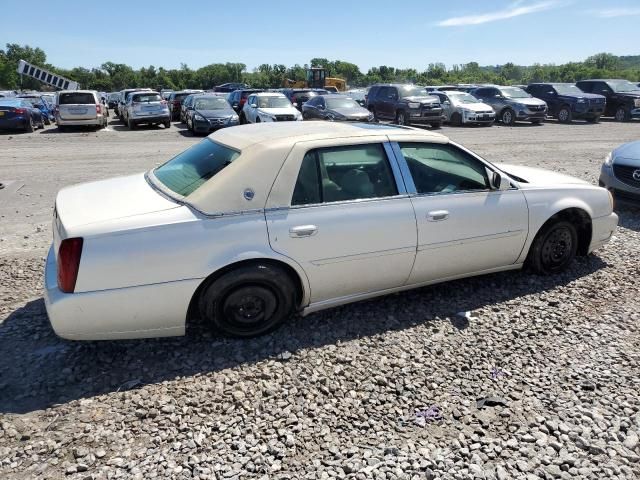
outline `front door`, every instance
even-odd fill
[[[406,162],[413,184],[406,187],[416,193],[412,198],[417,220],[418,242],[416,260],[409,282],[411,284],[437,280],[474,273],[515,264],[522,250],[528,233],[528,209],[523,193],[516,189],[502,190],[492,189],[489,179],[491,172],[487,165],[467,152],[451,144],[401,142],[396,149],[401,160]]]
[[[266,217],[270,243],[274,250],[295,260],[304,270],[309,280],[311,303],[385,290],[404,285],[408,278],[415,258],[416,244],[416,221],[413,208],[399,175],[395,159],[388,145],[381,142],[335,146],[318,146],[318,142],[301,142],[294,147],[276,181],[270,199],[272,207],[274,192],[289,192],[288,197],[277,200],[276,205],[288,204],[285,208],[267,208]]]

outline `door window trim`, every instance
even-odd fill
[[[468,194],[489,193],[500,192],[500,190],[490,187],[489,189],[477,190],[458,190],[450,192],[433,192],[419,193],[415,184],[408,165],[399,145],[400,142],[392,141],[390,146],[397,160],[400,172],[406,186],[406,190],[410,198],[419,197]],[[519,190],[513,179],[507,174],[488,162],[478,155],[464,147],[454,142],[450,141],[445,144],[426,141],[417,141],[413,140],[408,143],[423,143],[427,145],[450,145],[458,149],[467,154],[482,164],[488,170],[493,173],[497,172],[510,179],[511,187],[505,191]],[[490,183],[492,178],[489,178]]]
[[[382,145],[387,158],[396,187],[398,194],[390,196],[335,201],[298,205],[291,205],[291,198],[288,206],[282,207],[273,207],[265,209],[265,211],[272,211],[307,208],[314,208],[326,206],[357,204],[368,202],[373,202],[386,201],[409,197],[409,193],[405,184],[404,177],[401,172],[401,168],[398,163],[396,155],[392,148],[392,142],[385,141],[375,142],[358,143],[346,145],[340,145],[341,147],[348,146],[358,146],[363,145],[378,144]],[[310,148],[304,152],[303,157],[310,151],[325,148],[331,148],[330,145],[325,147],[314,147]]]

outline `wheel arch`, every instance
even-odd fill
[[[592,217],[586,209],[579,206],[566,206],[558,210],[541,223],[535,231],[535,235],[531,236],[531,240],[526,250],[526,254],[525,258],[528,257],[535,240],[539,234],[547,225],[560,220],[565,220],[573,224],[576,228],[578,239],[577,255],[587,256],[592,237]]]
[[[273,265],[283,268],[287,273],[294,284],[296,289],[296,296],[295,303],[298,310],[302,309],[309,302],[309,288],[308,281],[305,274],[299,266],[294,266],[282,259],[263,257],[256,257],[238,260],[218,268],[201,281],[191,297],[187,311],[185,322],[187,327],[199,317],[199,299],[204,289],[219,278],[237,268],[254,264],[263,264],[267,263]]]

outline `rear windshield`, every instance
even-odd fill
[[[59,104],[95,104],[96,101],[92,93],[84,93],[74,92],[72,93],[63,93],[59,95]]]
[[[158,168],[154,172],[155,176],[165,187],[182,196],[188,196],[236,159],[241,153],[217,143],[207,138],[184,151]]]
[[[148,102],[158,102],[162,101],[162,99],[160,95],[156,93],[146,93],[144,94],[138,94],[133,96],[132,99],[133,102],[141,102],[139,103]]]
[[[177,94],[174,96],[174,100],[182,100],[188,96],[192,94],[190,93],[179,93],[181,94]]]

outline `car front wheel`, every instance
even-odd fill
[[[242,266],[223,275],[214,281],[204,289],[200,299],[200,312],[217,331],[230,336],[247,338],[265,334],[277,328],[292,315],[295,307],[295,286],[288,273],[280,267],[267,263]]]
[[[501,120],[504,125],[511,126],[515,124],[515,112],[507,107],[501,114]]]
[[[560,123],[571,123],[572,119],[572,115],[571,110],[568,106],[563,106],[558,112],[557,118]]]
[[[627,121],[630,119],[630,115],[628,111],[625,107],[621,106],[616,109],[615,114],[615,120],[621,122]]]
[[[572,262],[576,255],[578,239],[576,228],[572,223],[564,220],[558,220],[544,225],[537,235],[531,247],[527,261],[529,266],[537,273],[542,274],[553,274],[564,270]]]
[[[406,113],[401,110],[397,112],[396,119],[396,124],[403,126],[407,125],[407,120]]]

